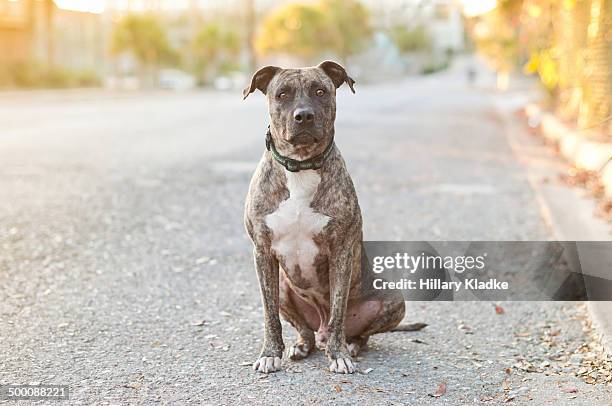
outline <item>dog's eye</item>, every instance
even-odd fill
[[[325,93],[325,92],[323,89],[319,89],[316,91],[316,95],[320,97],[322,97]]]
[[[284,92],[280,92],[282,93],[279,93],[277,97],[280,99],[286,99],[287,95],[288,94]]]

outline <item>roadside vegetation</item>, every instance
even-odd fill
[[[87,70],[63,67],[77,65],[85,58],[79,48],[72,51],[74,61],[68,64],[60,57],[53,57],[54,49],[59,46],[66,47],[73,43],[69,37],[41,37],[35,47],[47,44],[47,50],[19,63],[0,64],[0,87],[34,88],[81,87],[102,85],[150,88],[160,86],[164,72],[170,71],[192,78],[195,84],[202,86],[214,84],[219,77],[238,78],[262,63],[280,61],[290,64],[305,65],[317,63],[322,59],[336,59],[345,65],[368,53],[378,44],[375,37],[380,34],[386,38],[388,45],[398,56],[393,61],[401,72],[405,65],[420,66],[410,73],[431,73],[448,67],[450,59],[445,54],[433,52],[433,44],[426,24],[396,19],[390,23],[382,23],[365,4],[358,0],[318,0],[310,2],[280,2],[275,6],[265,10],[255,10],[254,3],[245,2],[245,8],[221,7],[204,12],[161,13],[157,12],[143,12],[113,15],[112,22],[100,32],[98,37],[86,46],[88,54],[98,53],[100,63]],[[48,33],[59,28],[59,21],[53,24],[54,7],[48,5],[46,17]],[[378,60],[376,54],[367,56],[370,64],[377,64]]]
[[[569,0],[560,2],[552,0],[499,0],[499,6],[490,12],[470,21],[469,28],[478,49],[502,77],[514,71],[536,75],[548,95],[550,106],[562,119],[575,122],[579,128],[595,129],[612,141],[612,48],[609,43],[612,30],[612,0]]]

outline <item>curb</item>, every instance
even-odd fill
[[[612,143],[608,143],[585,140],[576,130],[571,129],[564,124],[551,113],[544,111],[536,104],[530,103],[525,107],[525,112],[529,120],[530,125],[540,125],[543,134],[546,139],[558,145],[561,153],[564,157],[578,168],[587,170],[600,172],[601,180],[605,189],[606,197],[612,198],[612,162],[609,161],[612,157]]]
[[[535,127],[539,125],[545,138],[558,146],[561,154],[564,158],[578,168],[587,170],[600,172],[601,181],[605,189],[606,198],[612,198],[612,163],[610,159],[612,155],[612,144],[586,140],[576,131],[571,129],[550,113],[542,110],[538,105],[531,103],[525,107],[525,112],[529,121],[529,125]],[[608,355],[612,355],[612,301],[589,301],[587,307],[592,323],[599,336],[599,340]]]
[[[594,327],[599,336],[599,342],[604,349],[607,355],[612,356],[612,302],[608,301],[609,302],[587,302],[587,307],[592,323],[593,329]]]

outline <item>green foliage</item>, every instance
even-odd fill
[[[257,36],[255,46],[258,53],[265,55],[273,53],[287,53],[310,59],[325,51],[329,50],[334,33],[327,21],[325,14],[317,7],[311,5],[291,3],[276,10],[266,17],[262,24],[259,35]]]
[[[432,74],[446,69],[449,67],[449,60],[447,59],[448,60],[437,61],[433,60],[429,60],[423,67],[421,70],[421,74],[426,75]]]
[[[264,55],[275,53],[283,53],[295,55],[310,60],[327,52],[331,52],[343,59],[362,50],[371,36],[368,11],[361,3],[355,0],[322,0],[313,4],[291,3],[281,7],[266,17],[261,26],[256,41],[256,48],[259,54]]]
[[[472,28],[472,34],[478,51],[485,57],[495,70],[505,72],[509,72],[518,67],[521,62],[521,50],[519,44],[519,32],[515,24],[518,17],[514,14],[517,9],[516,3],[520,3],[520,1],[508,0],[504,0],[498,8],[479,18]]]
[[[357,0],[321,0],[319,6],[322,11],[327,17],[327,23],[334,34],[334,39],[332,45],[332,51],[336,53],[341,59],[345,60],[349,56],[357,53],[363,50],[371,36],[372,32],[369,20],[369,13],[366,7]]]
[[[20,62],[5,66],[0,71],[0,87],[35,88],[57,88],[80,87],[87,87],[100,86],[101,82],[100,78],[95,72],[88,70],[76,70],[61,68],[47,68],[45,65],[32,61]]]
[[[211,22],[204,25],[198,32],[193,41],[191,48],[191,56],[194,62],[194,69],[203,82],[207,81],[207,74],[212,68],[216,68],[220,72],[228,72],[237,68],[236,60],[241,50],[241,40],[240,36],[236,30],[230,26],[214,22]]]
[[[390,34],[395,44],[401,53],[406,53],[422,51],[427,51],[431,49],[431,39],[423,26],[418,26],[414,28],[410,29],[402,25],[398,25],[391,29]]]
[[[177,53],[171,48],[165,31],[163,26],[155,16],[150,14],[143,15],[129,15],[122,19],[115,28],[112,36],[111,45],[111,51],[115,54],[126,52],[130,53],[142,64],[146,66],[154,66],[160,63],[169,64],[173,64],[177,62]]]
[[[612,29],[612,0],[499,0],[496,9],[474,22],[472,32],[479,49],[493,64],[498,70],[508,71],[517,64],[523,64],[524,73],[537,74],[540,81],[557,113],[566,120],[576,120],[579,126],[597,128],[604,131],[612,110],[612,50],[610,46],[610,33]],[[608,129],[612,129],[612,124],[608,124]]]

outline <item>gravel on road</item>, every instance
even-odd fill
[[[0,98],[0,119],[3,123],[0,174],[0,383],[70,384],[72,404],[357,404],[495,404],[612,405],[609,367],[593,340],[584,308],[581,303],[511,302],[497,304],[482,302],[408,302],[405,322],[427,322],[425,330],[374,335],[368,350],[357,359],[359,372],[352,376],[332,375],[321,352],[301,362],[284,361],[283,371],[266,376],[251,371],[263,337],[261,303],[248,240],[242,224],[242,212],[249,179],[263,148],[266,114],[261,96],[241,104],[239,95],[213,92],[143,94],[73,94],[55,101],[22,96],[13,101]],[[498,96],[483,88],[467,88],[462,77],[452,71],[424,79],[357,88],[357,95],[339,92],[337,140],[355,182],[363,213],[366,240],[545,240],[550,238],[523,169],[510,149],[491,100]],[[295,337],[290,327],[284,325],[286,344]]]

